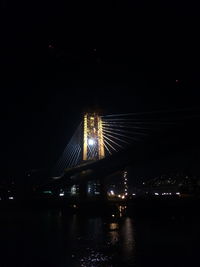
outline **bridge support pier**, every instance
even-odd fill
[[[102,201],[107,201],[107,189],[105,179],[106,178],[102,178],[100,181],[100,197]]]
[[[79,201],[82,202],[86,202],[93,199],[98,199],[103,202],[107,201],[107,190],[105,178],[104,178],[100,180],[102,181],[94,181],[93,180],[94,184],[99,185],[97,187],[94,185],[93,184],[93,188],[88,189],[88,182],[81,182],[79,186]],[[95,197],[95,190],[98,190],[99,194],[98,198]],[[92,195],[90,195],[91,191],[92,189]],[[90,193],[88,193],[89,191],[87,190],[90,190]]]
[[[87,182],[81,182],[79,186],[79,199],[81,202],[85,202],[87,199]]]

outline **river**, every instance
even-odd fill
[[[199,219],[193,217],[188,219],[184,215],[177,217],[173,215],[166,218],[162,216],[135,216],[133,211],[123,214],[123,206],[119,216],[112,211],[105,214],[94,214],[90,215],[78,212],[70,212],[62,208],[30,209],[0,209],[0,250],[1,258],[0,267],[7,267],[15,266],[26,267],[40,266],[55,267],[81,267],[104,266],[108,267],[113,266],[177,266],[197,266],[196,263],[199,259],[199,240],[200,234]]]

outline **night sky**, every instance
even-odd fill
[[[1,31],[0,53],[1,75],[1,106],[3,117],[1,130],[2,138],[2,173],[16,172],[31,169],[48,168],[57,160],[80,121],[83,112],[89,108],[101,108],[105,114],[146,111],[199,106],[199,99],[200,73],[198,68],[187,66],[188,53],[183,53],[185,47],[179,46],[187,37],[187,33],[193,37],[190,41],[197,45],[195,41],[196,35],[192,35],[193,30],[186,27],[185,18],[193,21],[197,20],[198,15],[195,6],[188,9],[186,4],[172,6],[170,2],[164,4],[156,3],[146,4],[142,2],[124,1],[122,6],[120,1],[108,1],[100,3],[89,2],[47,1],[14,1],[2,0],[1,5],[2,14],[1,18],[4,26]],[[171,23],[176,19],[177,24]],[[172,20],[169,24],[169,15]]]

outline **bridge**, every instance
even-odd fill
[[[184,150],[187,145],[187,129],[196,132],[196,126],[198,125],[200,116],[198,109],[185,109],[166,110],[150,112],[121,114],[106,115],[102,116],[96,112],[90,113],[85,113],[82,120],[79,124],[63,153],[51,171],[51,176],[41,184],[36,185],[36,189],[48,190],[50,189],[59,191],[62,188],[74,188],[75,192],[79,186],[79,192],[83,199],[86,197],[89,191],[89,181],[91,186],[100,185],[99,193],[105,198],[107,193],[105,183],[106,177],[120,171],[122,176],[127,166],[143,161],[147,161],[153,156],[157,155],[158,157],[162,154],[171,153],[176,150]]]

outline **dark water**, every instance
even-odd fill
[[[166,218],[162,216],[136,216],[130,212],[126,215],[122,216],[117,216],[111,211],[104,215],[87,215],[83,213],[70,214],[67,210],[58,209],[42,209],[38,210],[18,209],[4,209],[0,210],[0,267],[15,266],[44,266],[73,267],[80,266],[84,267],[97,266],[177,266],[198,266],[200,249],[200,220],[195,217],[175,216],[169,216]]]

